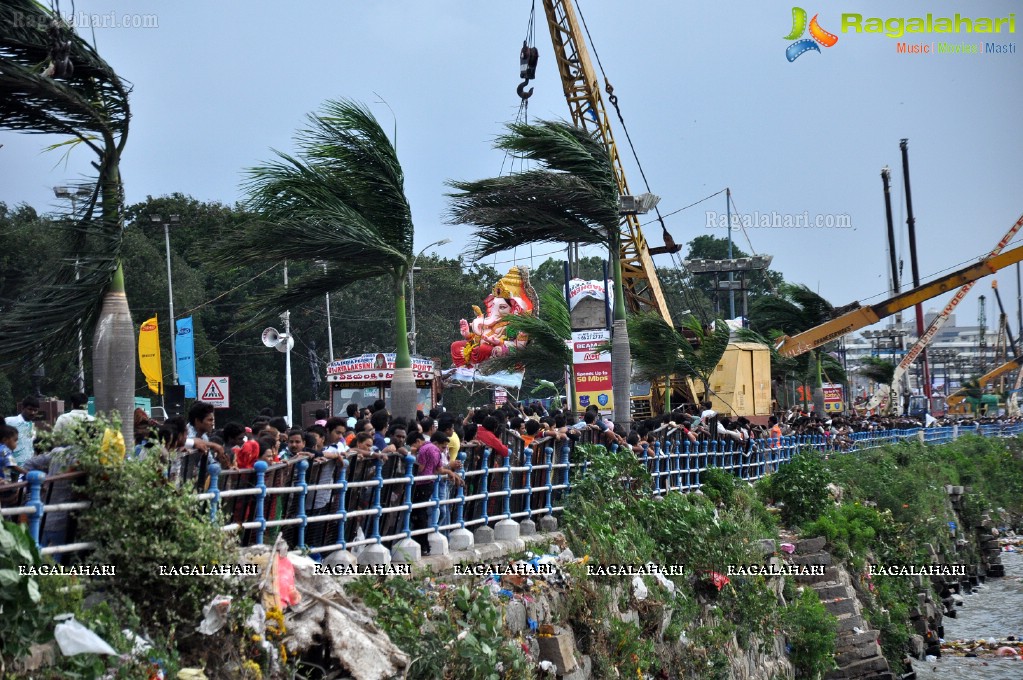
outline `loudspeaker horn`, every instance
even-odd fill
[[[261,340],[265,347],[272,348],[276,347],[281,336],[281,335],[274,327],[267,327],[262,333]]]
[[[282,353],[290,352],[293,349],[295,342],[293,337],[288,334],[280,334],[279,338],[275,346],[276,350]]]

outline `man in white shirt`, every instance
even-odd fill
[[[95,418],[89,414],[87,409],[88,399],[84,393],[77,393],[71,395],[69,400],[71,405],[71,409],[58,417],[54,425],[53,430],[54,435],[60,436],[66,428],[71,428],[75,423],[92,421]]]
[[[6,424],[17,429],[19,434],[17,445],[13,452],[14,463],[21,468],[34,454],[34,422],[39,411],[39,400],[33,396],[27,396],[21,400],[21,410],[19,415],[5,418]]]

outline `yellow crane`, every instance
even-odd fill
[[[631,195],[619,152],[610,125],[599,82],[586,46],[578,17],[570,0],[542,0],[554,50],[556,62],[573,123],[584,129],[597,132],[607,148],[613,163],[620,195]],[[754,422],[765,423],[771,411],[769,349],[755,343],[731,343],[712,375],[711,384],[713,395],[710,399],[715,409],[723,414],[748,416]],[[656,310],[669,325],[674,325],[661,288],[652,259],[653,254],[678,252],[679,248],[665,231],[665,246],[651,249],[643,235],[636,214],[624,217],[621,244],[621,264],[626,306],[634,312],[644,309]],[[634,389],[633,411],[636,418],[646,417],[658,411],[662,400],[656,389],[646,394],[636,394]],[[605,81],[605,88],[613,105],[616,101],[612,86]],[[698,395],[695,385],[688,380],[690,395]]]
[[[1023,261],[1023,245],[996,255],[983,258],[978,262],[871,306],[864,306],[854,303],[841,310],[841,315],[815,327],[791,337],[783,336],[776,341],[775,348],[782,356],[794,357],[837,339],[842,336],[875,323],[890,315],[994,273],[1007,266]]]
[[[578,18],[570,0],[544,0],[543,4],[552,41],[557,65],[572,121],[578,127],[597,132],[611,154],[620,195],[631,195],[618,149],[611,130],[599,83],[581,32]],[[636,214],[624,217],[621,244],[621,266],[627,306],[634,312],[643,309],[655,309],[669,324],[673,323],[662,292],[648,244],[643,235]]]

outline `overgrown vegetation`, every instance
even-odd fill
[[[504,631],[501,610],[487,589],[471,589],[465,586],[427,592],[417,583],[398,578],[385,580],[365,576],[348,585],[347,589],[377,611],[377,621],[396,645],[408,654],[412,661],[407,677],[428,680],[439,678],[465,678],[469,680],[499,680],[505,678],[532,678],[532,669],[519,642],[509,638]]]
[[[712,481],[704,495],[671,493],[656,498],[651,492],[651,477],[629,450],[609,452],[600,447],[589,449],[585,475],[575,483],[567,502],[563,527],[573,552],[587,555],[591,564],[636,564],[684,565],[686,576],[673,578],[676,588],[672,595],[652,578],[644,578],[651,595],[642,602],[630,601],[627,582],[580,577],[569,600],[567,618],[572,622],[579,645],[594,657],[594,668],[635,669],[644,674],[686,668],[693,678],[727,677],[728,659],[725,651],[734,638],[743,646],[767,640],[779,625],[777,599],[765,578],[759,576],[724,578],[728,565],[761,564],[764,558],[758,540],[777,536],[775,523],[751,488],[724,471],[708,471],[703,477]],[[663,636],[668,643],[686,635],[693,644],[668,646],[675,653],[673,658],[657,658],[651,650],[647,658],[635,642],[625,644],[624,626],[616,624],[615,611],[623,611],[624,604],[638,611],[640,619],[632,636],[657,637],[664,607],[673,609],[672,622]],[[601,594],[620,587],[625,602]]]
[[[828,484],[833,480],[820,452],[810,449],[806,449],[795,454],[789,463],[782,466],[778,471],[761,482],[761,490],[766,497],[781,505],[781,512],[784,523],[789,526],[797,526],[804,522],[813,520],[823,512],[828,502]]]
[[[835,617],[829,615],[813,589],[804,588],[802,594],[786,608],[782,615],[782,623],[789,642],[789,656],[796,670],[796,678],[819,678],[834,667],[834,656],[837,638]]]
[[[159,567],[230,565],[238,560],[232,545],[199,505],[191,488],[179,488],[164,478],[162,464],[156,456],[144,459],[126,458],[123,443],[117,439],[118,423],[97,422],[79,426],[66,441],[72,445],[63,451],[66,467],[87,473],[77,490],[92,503],[80,518],[80,539],[97,544],[91,552],[65,556],[64,563],[80,559],[84,565],[113,567],[114,576],[75,577],[71,576],[17,577],[17,565],[38,567],[52,560],[41,557],[22,527],[5,524],[0,536],[0,595],[6,606],[0,620],[0,650],[7,669],[26,652],[30,644],[53,641],[56,614],[69,614],[112,646],[120,656],[88,654],[57,658],[57,665],[34,672],[35,679],[149,677],[161,667],[167,677],[175,677],[178,668],[188,665],[204,667],[209,677],[243,677],[256,671],[268,676],[275,656],[262,645],[253,645],[242,624],[253,608],[242,596],[247,585],[239,580],[212,576],[175,578],[160,575]],[[235,597],[227,625],[211,637],[195,632],[203,617],[202,608],[217,594]],[[148,640],[146,652],[134,652],[139,637]]]

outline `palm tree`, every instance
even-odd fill
[[[42,338],[50,355],[71,351],[78,339],[78,331],[93,328],[93,373],[97,410],[123,414],[122,431],[130,443],[133,424],[128,416],[134,408],[135,335],[124,290],[120,256],[123,237],[123,189],[118,166],[129,128],[128,88],[112,67],[57,14],[34,0],[7,0],[0,5],[0,126],[14,131],[60,135],[68,139],[50,149],[86,147],[95,154],[96,181],[84,183],[92,195],[70,216],[74,225],[61,266],[41,273],[32,298],[22,301],[0,320],[0,347],[4,347],[2,365],[12,365],[36,355]]]
[[[542,121],[534,124],[514,123],[508,125],[508,133],[498,137],[495,147],[538,163],[539,168],[525,172],[477,181],[453,181],[448,184],[460,192],[452,195],[451,223],[474,225],[477,248],[471,255],[475,260],[518,246],[543,242],[600,244],[607,247],[614,269],[615,296],[612,354],[614,421],[627,431],[630,418],[631,361],[621,272],[619,194],[613,165],[607,149],[597,136],[566,122]]]
[[[793,335],[817,326],[831,318],[834,308],[828,301],[802,284],[783,283],[778,290],[778,295],[758,299],[752,303],[750,312],[751,328],[765,337],[779,331],[788,335]],[[813,401],[818,414],[823,412],[823,375],[825,363],[831,363],[830,374],[838,374],[840,367],[836,362],[825,359],[828,355],[825,346],[806,354],[806,359],[800,360],[794,372],[805,384],[811,380],[814,386]]]
[[[710,377],[727,349],[731,333],[729,328],[722,319],[715,320],[712,328],[703,326],[697,318],[690,316],[683,319],[682,326],[695,338],[691,340],[683,335],[683,339],[688,347],[683,349],[679,373],[687,377],[701,380],[704,389],[703,399],[707,400],[711,397]]]
[[[363,105],[344,99],[326,101],[321,113],[308,115],[309,126],[297,134],[298,157],[275,151],[277,159],[250,170],[247,182],[248,206],[257,216],[228,234],[212,255],[246,264],[272,265],[284,261],[300,261],[312,265],[286,287],[278,286],[251,301],[246,310],[258,318],[368,279],[385,276],[391,279],[396,329],[396,357],[391,409],[394,415],[409,418],[415,416],[417,396],[409,351],[406,317],[406,281],[412,260],[414,228],[404,188],[403,173],[393,145],[373,115]]]
[[[563,293],[553,286],[546,286],[540,293],[539,304],[535,306],[533,315],[508,315],[507,335],[526,334],[530,341],[522,347],[511,348],[508,354],[490,358],[479,367],[486,373],[510,370],[523,366],[562,371],[564,366],[572,364],[572,351],[569,346],[571,338],[571,318]]]
[[[711,391],[709,385],[710,375],[721,359],[729,343],[730,331],[722,320],[716,320],[712,329],[706,328],[693,316],[684,317],[680,329],[671,327],[658,313],[646,312],[634,315],[629,320],[629,334],[636,378],[653,382],[663,379],[665,387],[665,411],[671,411],[671,376],[678,376],[701,381],[703,388],[703,399],[709,399]]]

